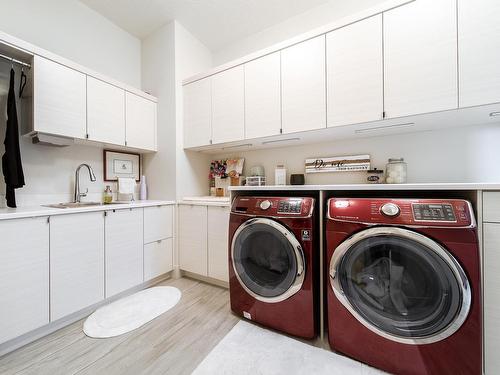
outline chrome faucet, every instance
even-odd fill
[[[82,197],[86,197],[88,192],[88,187],[84,193],[81,193],[79,183],[80,185],[79,176],[80,168],[85,167],[89,170],[90,181],[95,182],[96,178],[94,173],[92,167],[88,164],[83,163],[78,166],[76,170],[75,177],[74,203],[80,203]]]

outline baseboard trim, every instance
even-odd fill
[[[205,276],[183,270],[180,270],[182,276],[197,280],[202,281],[206,283],[218,286],[224,288],[228,289],[229,287],[229,283],[220,280]]]

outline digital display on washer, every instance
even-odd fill
[[[285,201],[279,201],[278,209],[278,213],[286,213],[284,214],[291,213],[301,213],[301,207],[302,201],[300,200],[287,200]]]
[[[417,221],[444,221],[455,222],[456,218],[454,212],[452,204],[413,204],[412,206],[414,219]]]

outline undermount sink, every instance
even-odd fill
[[[80,207],[97,206],[104,205],[100,202],[68,202],[64,203],[61,203],[44,205],[45,207],[58,208],[76,208]]]
[[[65,202],[67,203],[62,203],[43,205],[44,207],[57,208],[62,208],[60,209],[69,208],[77,208],[82,207],[97,206],[101,206],[117,204],[124,204],[120,202],[114,202],[103,204],[105,203],[97,202]]]

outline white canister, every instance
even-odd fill
[[[277,166],[275,169],[275,185],[281,186],[286,184],[287,171],[284,165],[277,165]]]
[[[386,166],[386,183],[391,184],[402,184],[407,182],[407,164],[403,158],[390,158]]]

